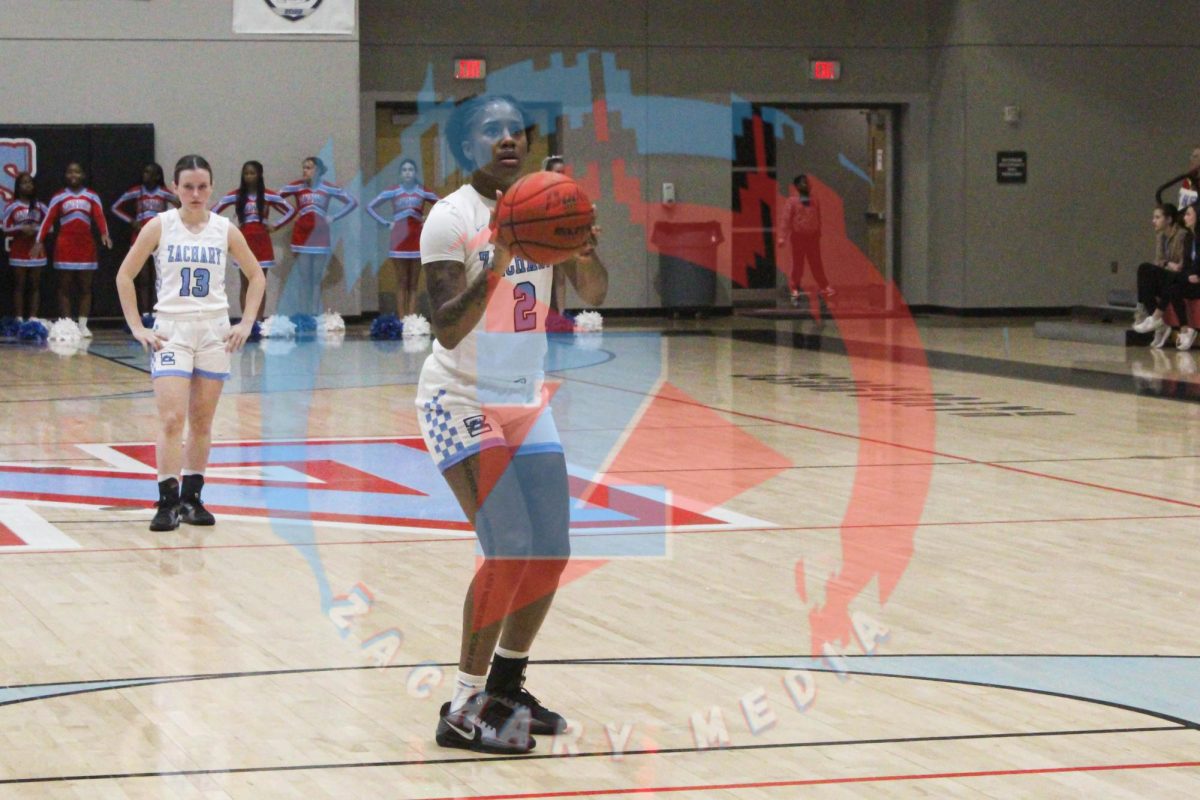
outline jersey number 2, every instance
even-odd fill
[[[181,282],[180,297],[206,297],[209,292],[210,270],[201,267],[194,270],[184,267],[181,271]],[[191,285],[194,277],[194,287]]]
[[[516,302],[514,308],[514,332],[522,332],[533,330],[537,328],[536,289],[532,282],[525,281],[516,285],[513,290],[513,297]]]

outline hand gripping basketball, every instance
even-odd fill
[[[595,214],[591,201],[575,181],[562,173],[536,172],[519,179],[502,194],[496,209],[496,240],[516,256],[543,265],[555,265],[576,256],[592,243]]]

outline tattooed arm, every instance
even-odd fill
[[[482,318],[488,301],[512,259],[511,253],[498,244],[493,253],[490,268],[482,271],[473,281],[468,282],[464,263],[453,261],[436,261],[424,265],[426,281],[432,309],[431,327],[438,342],[447,349],[454,349]]]

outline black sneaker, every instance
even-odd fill
[[[177,530],[180,523],[180,505],[174,500],[160,500],[156,505],[157,510],[150,524],[150,530],[157,532]]]
[[[180,504],[181,521],[187,524],[201,526],[210,526],[215,525],[215,517],[203,505],[199,497],[183,499]]]
[[[496,693],[498,697],[525,708],[529,710],[531,719],[530,726],[530,733],[541,735],[556,735],[566,730],[568,724],[566,719],[561,715],[543,706],[538,699],[522,686],[515,691]]]
[[[481,692],[472,697],[461,710],[451,714],[449,702],[442,704],[435,739],[439,746],[497,754],[523,754],[532,750],[537,744],[530,734],[531,722],[529,709],[504,699]]]

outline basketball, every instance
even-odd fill
[[[552,265],[560,263],[571,257],[588,242],[594,221],[594,209],[590,200],[574,180],[562,173],[538,172],[519,178],[501,197],[497,210],[498,239],[517,256],[539,264]]]

